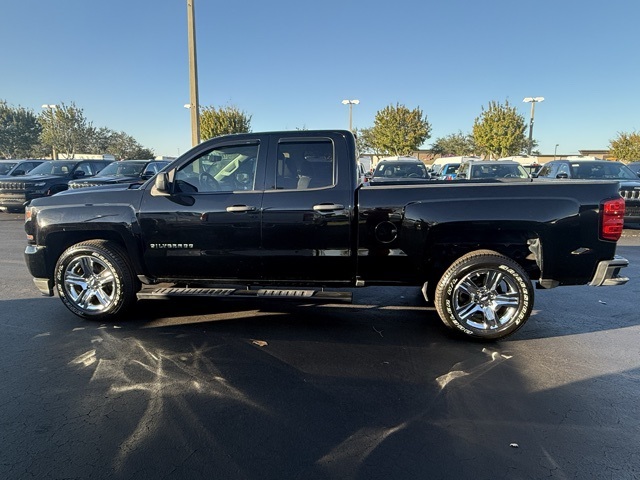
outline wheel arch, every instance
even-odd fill
[[[103,229],[81,230],[71,230],[63,229],[50,232],[46,235],[47,255],[47,270],[49,278],[54,278],[54,271],[57,261],[66,249],[78,243],[90,240],[106,240],[114,243],[120,246],[126,253],[131,266],[136,274],[142,274],[142,265],[139,258],[137,240],[127,231],[125,232],[110,228]]]
[[[472,252],[483,250],[490,250],[509,258],[519,264],[525,271],[531,280],[536,280],[540,278],[543,262],[541,245],[542,241],[541,235],[529,225],[502,225],[497,228],[494,222],[470,222],[466,224],[444,224],[436,225],[430,228],[423,244],[423,252],[425,275],[425,284],[423,292],[429,301],[433,298],[427,292],[433,292],[438,281],[449,267],[458,259]]]

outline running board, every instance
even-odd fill
[[[177,297],[222,298],[237,298],[272,299],[317,302],[330,303],[352,303],[352,292],[336,292],[332,291],[299,289],[245,289],[223,288],[159,288],[146,291],[142,291],[137,294],[137,299],[165,299]]]

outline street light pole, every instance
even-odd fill
[[[544,101],[544,97],[527,97],[522,100],[526,103],[531,103],[531,110],[530,119],[529,134],[528,155],[531,155],[532,148],[533,134],[534,117],[535,107],[535,103]]]
[[[187,0],[188,34],[189,63],[190,85],[190,109],[191,119],[192,141],[192,146],[197,146],[200,142],[200,130],[199,107],[198,90],[197,67],[196,42],[195,25],[194,0]]]
[[[554,155],[554,160],[556,159],[557,153],[557,149],[559,145],[560,144],[555,144]]]
[[[361,102],[357,99],[351,100],[344,99],[346,100],[342,100],[342,104],[347,105],[349,105],[349,131],[353,131],[352,126],[352,109],[353,105],[357,105]]]
[[[52,160],[57,160],[57,155],[55,145],[55,111],[57,108],[57,104],[43,104],[42,107],[43,109],[47,109],[51,111],[51,126],[54,139],[53,138],[52,145]]]

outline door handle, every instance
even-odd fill
[[[326,203],[321,203],[323,204],[318,204],[313,206],[313,210],[319,212],[324,212],[331,211],[340,210],[344,209],[344,206],[340,204]]]
[[[240,205],[233,205],[227,207],[226,210],[228,212],[238,213],[239,212],[251,212],[256,210],[256,206]]]

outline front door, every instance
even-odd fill
[[[228,141],[195,151],[193,158],[183,162],[172,172],[171,195],[153,195],[150,188],[145,193],[140,210],[140,222],[144,247],[144,259],[150,275],[160,278],[177,278],[218,281],[257,280],[261,275],[259,258],[261,215],[260,211],[263,194],[264,168],[267,142],[265,138],[258,136],[252,139],[233,142]]]

